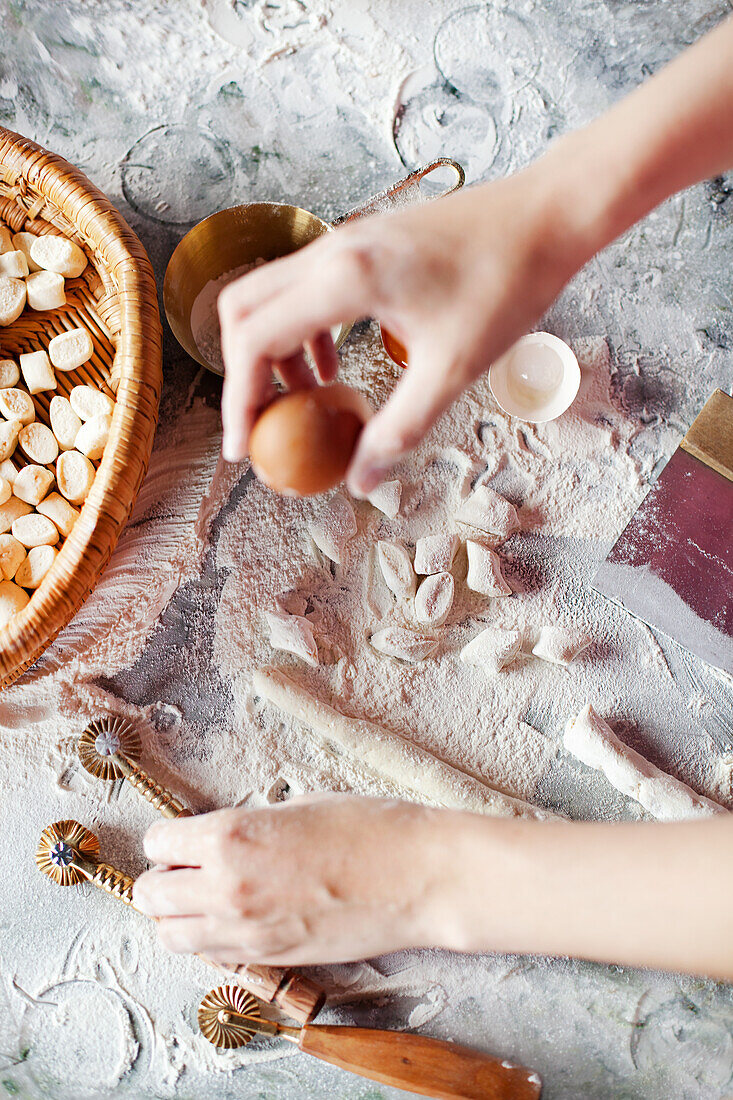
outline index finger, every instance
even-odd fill
[[[211,815],[203,814],[198,816],[185,817],[157,822],[148,829],[143,842],[145,854],[151,862],[174,867],[200,867],[210,845],[211,828],[206,819]]]

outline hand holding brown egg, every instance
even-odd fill
[[[372,414],[371,406],[359,392],[339,383],[289,392],[277,398],[262,412],[252,428],[249,443],[252,466],[258,478],[275,491],[286,495],[305,496],[320,493],[335,487],[342,482],[364,425]]]

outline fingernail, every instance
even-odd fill
[[[145,833],[143,840],[143,847],[146,855],[150,860],[154,859],[154,853],[155,845],[159,835],[165,828],[164,823],[157,823],[150,826]]]
[[[135,908],[144,915],[148,915],[149,899],[146,892],[146,885],[138,880],[134,883],[133,890],[133,904]]]
[[[246,453],[246,450],[242,439],[231,432],[227,433],[225,432],[222,443],[222,455],[225,461],[232,463],[237,463],[241,461]]]

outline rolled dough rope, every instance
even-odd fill
[[[566,750],[590,767],[604,774],[613,787],[639,803],[655,818],[662,821],[675,821],[727,812],[724,807],[698,794],[681,781],[662,771],[634,750],[619,740],[607,723],[597,715],[589,703],[576,717],[569,720],[564,730],[564,745]]]
[[[269,666],[254,672],[253,687],[257,694],[308,727],[322,740],[333,743],[368,769],[370,773],[412,792],[420,799],[449,808],[501,817],[554,818],[554,814],[496,790],[478,779],[450,765],[396,733],[370,721],[346,716],[308,691],[281,671]]]

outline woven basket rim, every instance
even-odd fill
[[[118,292],[121,324],[115,350],[112,378],[117,397],[110,436],[92,488],[76,523],[49,572],[29,604],[0,631],[0,686],[5,686],[30,665],[73,616],[96,583],[121,534],[146,471],[152,447],[162,380],[162,336],[154,272],[142,243],[112,203],[77,167],[26,138],[0,125],[0,164],[24,179],[74,226],[79,238],[111,275]]]

